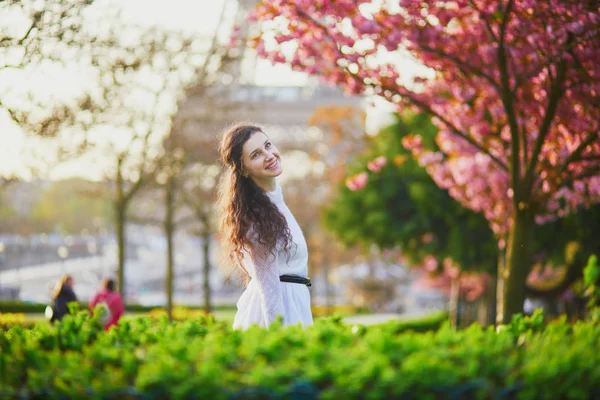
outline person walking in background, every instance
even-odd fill
[[[78,300],[73,289],[73,278],[69,275],[64,275],[55,285],[52,296],[52,301],[49,307],[50,309],[50,322],[53,323],[62,320],[63,317],[69,313],[68,303],[73,302],[77,302]]]
[[[244,275],[247,285],[237,304],[238,309],[233,324],[233,329],[245,329],[255,324],[266,328],[279,317],[283,318],[282,325],[294,325],[299,323],[306,327],[313,324],[310,302],[310,281],[307,277],[308,247],[301,229],[284,201],[281,188],[276,181],[282,170],[279,150],[260,127],[250,124],[239,124],[222,134],[219,151],[222,161],[227,168],[220,186],[219,200],[220,208],[220,231],[224,248],[230,260]]]
[[[112,326],[117,324],[124,312],[124,308],[121,296],[115,289],[115,281],[110,278],[106,278],[102,281],[101,290],[94,295],[89,304],[90,313],[93,313],[95,307],[99,305],[105,309],[101,311],[101,320],[105,322],[104,329],[107,330]]]

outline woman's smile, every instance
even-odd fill
[[[276,157],[272,162],[267,165],[266,169],[271,170],[275,170],[279,165],[279,161]]]

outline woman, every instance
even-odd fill
[[[63,317],[69,313],[68,303],[73,302],[77,302],[78,300],[73,290],[73,279],[71,275],[64,275],[55,285],[52,295],[52,300],[50,306],[50,312],[46,314],[50,317],[51,324],[61,320]]]
[[[247,286],[237,304],[238,310],[233,323],[234,329],[245,329],[255,324],[266,328],[281,315],[283,326],[300,323],[304,326],[312,325],[313,321],[310,306],[310,281],[307,277],[308,248],[301,229],[283,199],[281,188],[275,180],[282,172],[280,152],[259,126],[244,123],[235,125],[222,135],[219,148],[220,156],[226,168],[219,190],[220,221],[220,232],[224,250],[233,264],[243,275]]]
[[[105,310],[103,310],[104,316],[103,320],[105,321],[104,329],[107,330],[112,326],[117,324],[124,311],[124,306],[120,294],[115,289],[115,280],[108,278],[106,278],[102,281],[101,290],[95,294],[89,304],[90,313],[91,311],[92,313],[95,307],[103,303],[105,304]]]

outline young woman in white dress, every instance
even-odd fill
[[[245,329],[255,324],[267,328],[280,315],[283,319],[283,325],[301,324],[305,326],[313,325],[313,320],[310,305],[310,281],[307,277],[308,248],[300,227],[284,201],[281,188],[275,180],[282,172],[281,157],[277,148],[259,126],[244,123],[235,125],[222,134],[219,149],[221,159],[226,168],[219,189],[220,234],[223,248],[229,259],[244,278],[246,287],[237,304],[238,309],[233,324],[234,329]]]

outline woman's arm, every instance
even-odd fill
[[[256,282],[261,300],[262,306],[263,317],[267,327],[280,315],[284,316],[284,308],[281,288],[281,284],[279,278],[279,270],[277,262],[277,256],[267,251],[260,245],[255,245],[249,252],[251,258],[255,266],[256,276]]]

